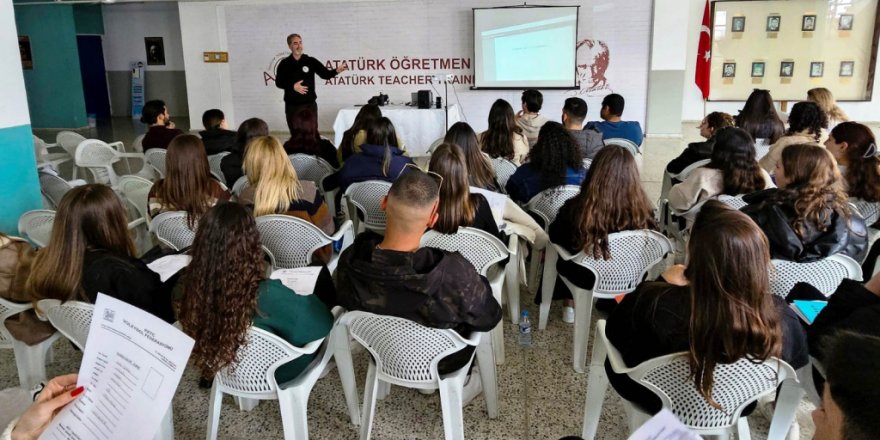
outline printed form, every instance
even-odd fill
[[[103,294],[98,294],[77,383],[85,388],[85,392],[71,404],[64,408],[52,422],[40,438],[54,440],[108,440],[124,438],[128,440],[149,440],[153,438],[169,408],[194,344],[192,339],[176,328],[148,313],[128,304]]]

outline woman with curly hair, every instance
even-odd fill
[[[832,129],[840,123],[849,121],[849,119],[845,112],[838,106],[830,90],[826,88],[821,87],[810,89],[807,93],[808,101],[816,103],[819,107],[828,117],[828,127],[826,128]]]
[[[810,144],[821,145],[827,135],[824,129],[828,124],[828,119],[824,112],[813,102],[804,101],[794,105],[789,116],[789,128],[785,135],[781,137],[771,145],[767,154],[759,160],[759,164],[767,173],[772,173],[782,153],[787,146],[798,144]]]
[[[540,130],[537,142],[531,150],[529,156],[529,162],[517,168],[516,172],[509,179],[506,186],[507,193],[516,202],[525,203],[540,192],[549,188],[565,185],[580,185],[586,174],[580,149],[574,139],[560,123],[551,121],[544,124]]]
[[[512,107],[506,100],[498,99],[493,104],[488,115],[488,129],[478,136],[480,146],[483,152],[493,158],[504,158],[518,166],[522,164],[529,152],[528,142],[521,128],[517,125],[515,115]]]
[[[242,206],[230,203],[218,205],[209,210],[200,220],[191,252],[192,261],[187,268],[185,290],[178,317],[184,331],[196,340],[191,359],[201,373],[203,386],[208,384],[219,370],[238,361],[237,352],[246,341],[246,331],[252,325],[279,336],[294,346],[301,346],[326,336],[332,327],[333,317],[325,305],[314,295],[300,295],[287,288],[278,280],[266,279],[260,237],[253,216]],[[280,385],[294,379],[315,359],[314,354],[303,356],[278,368],[274,376]],[[319,277],[317,289],[334,289],[329,273],[325,269]]]
[[[831,132],[825,143],[826,148],[836,159],[843,177],[844,190],[850,197],[870,202],[880,202],[880,160],[875,138],[870,128],[862,124],[854,122],[844,122],[837,125]]]
[[[773,100],[768,90],[755,89],[749,96],[743,108],[735,118],[735,126],[745,130],[752,136],[753,140],[764,139],[771,144],[776,142],[784,133],[785,127],[774,106]]]
[[[471,126],[464,122],[457,122],[450,127],[445,136],[444,143],[449,143],[457,145],[461,148],[465,155],[466,164],[468,169],[469,185],[497,192],[503,191],[497,181],[495,172],[491,163],[481,151],[480,146],[475,133]]]
[[[839,252],[860,262],[865,255],[867,244],[867,234],[864,220],[847,204],[847,196],[841,189],[841,177],[834,159],[826,149],[814,144],[798,144],[790,146],[783,151],[775,170],[776,182],[779,188],[760,191],[743,197],[749,205],[742,208],[764,231],[769,240],[772,258],[798,262],[817,261]]]
[[[711,158],[712,153],[715,142],[715,136],[721,128],[731,127],[735,125],[733,117],[727,113],[719,112],[711,112],[704,118],[699,126],[700,135],[706,139],[705,141],[689,143],[687,147],[678,157],[674,159],[667,165],[666,170],[668,173],[675,174],[681,173],[685,168],[696,162]]]
[[[672,187],[668,196],[669,206],[679,212],[688,211],[704,201],[722,194],[731,195],[747,194],[775,186],[768,173],[759,167],[755,157],[755,149],[750,135],[744,130],[732,127],[720,130],[716,135],[710,163],[693,171],[683,182]]]

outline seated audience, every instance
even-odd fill
[[[340,194],[344,194],[350,184],[371,180],[378,180],[393,182],[402,172],[406,164],[413,163],[412,159],[405,156],[399,145],[397,134],[391,121],[387,117],[382,117],[373,123],[369,128],[366,144],[360,146],[360,151],[348,158],[339,172]]]
[[[359,111],[351,128],[345,131],[337,153],[340,164],[354,154],[361,152],[360,146],[367,142],[368,131],[371,125],[383,117],[379,106],[375,104],[366,104]],[[398,147],[401,151],[405,151],[405,146],[403,140],[397,135],[397,143]]]
[[[677,265],[664,272],[661,280],[643,283],[633,292],[626,295],[607,320],[606,336],[619,352],[628,367],[633,367],[647,360],[674,353],[686,352],[690,361],[693,381],[700,394],[711,404],[718,405],[712,397],[714,367],[748,357],[754,361],[762,361],[772,357],[780,358],[796,369],[806,365],[808,358],[806,339],[798,318],[781,297],[769,293],[769,273],[770,257],[764,234],[748,217],[718,201],[708,201],[698,215],[688,242],[689,267]],[[624,374],[615,373],[606,360],[605,368],[612,386],[625,399],[652,415],[661,409],[661,401],[656,395]],[[718,408],[729,412],[735,408]]]
[[[676,158],[671,161],[666,167],[666,171],[671,174],[677,174],[682,172],[686,168],[696,162],[711,158],[712,153],[715,142],[715,136],[720,129],[734,126],[734,121],[732,116],[726,113],[720,112],[712,112],[705,117],[699,126],[700,134],[707,141],[689,143],[686,149]]]
[[[211,109],[204,112],[202,119],[205,130],[198,132],[204,144],[205,151],[208,155],[212,155],[228,151],[234,148],[236,142],[237,134],[235,131],[228,130],[228,126],[223,112],[218,109]]]
[[[771,145],[769,151],[759,162],[763,169],[772,173],[784,149],[791,145],[800,144],[819,144],[826,135],[824,129],[827,125],[827,117],[815,103],[804,101],[794,105],[789,116],[789,128],[785,135],[781,137]]]
[[[608,94],[603,100],[600,115],[603,121],[597,121],[589,122],[584,129],[596,130],[602,133],[603,140],[615,138],[621,138],[629,140],[639,146],[642,144],[644,136],[640,124],[636,121],[624,121],[621,119],[625,104],[625,100],[620,94]]]
[[[574,140],[560,123],[550,121],[542,127],[538,141],[532,149],[529,156],[529,162],[519,167],[506,183],[506,191],[513,200],[520,203],[526,203],[533,197],[544,190],[563,185],[579,185],[583,180],[586,174],[579,148]]]
[[[171,119],[164,102],[160,100],[153,100],[145,103],[142,111],[141,122],[148,125],[148,130],[142,141],[143,151],[153,148],[158,148],[165,149],[173,138],[183,133],[181,130],[177,129]]]
[[[288,155],[297,154],[305,154],[318,157],[324,160],[334,168],[339,168],[339,161],[337,157],[337,150],[330,141],[321,137],[318,131],[317,117],[310,109],[304,109],[291,116],[291,137],[284,145],[284,150]]]
[[[202,141],[197,136],[186,134],[175,138],[168,147],[166,157],[166,177],[159,180],[151,187],[148,198],[148,218],[151,219],[163,212],[174,211],[183,211],[187,213],[187,223],[191,229],[197,224],[198,218],[212,206],[220,202],[229,200],[232,194],[212,177]]]
[[[38,251],[26,284],[26,289],[34,302],[43,299],[72,300],[94,303],[99,292],[116,298],[150,313],[169,322],[174,321],[171,303],[171,290],[176,280],[175,276],[163,284],[158,274],[149,269],[144,262],[135,257],[135,248],[130,235],[125,210],[119,197],[109,186],[98,184],[89,184],[74,188],[65,195],[59,205],[48,246]]]
[[[511,105],[503,99],[498,99],[493,104],[488,115],[488,129],[478,136],[481,151],[492,158],[504,158],[518,166],[522,164],[528,154],[529,146],[527,139],[523,134],[523,130],[518,125]]]
[[[653,206],[642,187],[634,156],[624,148],[616,145],[602,148],[595,158],[589,172],[581,185],[580,193],[564,203],[549,228],[550,240],[573,254],[582,252],[597,259],[610,259],[608,236],[613,233],[630,230],[657,229]],[[596,274],[573,262],[559,259],[557,263],[558,273],[584,289],[593,289]],[[564,299],[563,322],[574,323],[574,305],[571,292],[561,281],[557,281],[553,299]]]
[[[772,98],[768,90],[755,89],[749,96],[743,108],[735,118],[735,126],[741,128],[749,133],[756,142],[762,139],[768,144],[773,144],[785,133],[785,127],[774,106]]]
[[[750,193],[768,188],[775,187],[768,173],[759,167],[755,157],[755,147],[749,134],[744,130],[733,127],[720,130],[716,135],[710,163],[693,171],[683,182],[673,186],[668,194],[669,206],[679,212],[688,211],[706,200],[723,194],[733,196]]]
[[[444,142],[458,145],[464,153],[467,166],[470,186],[481,188],[496,192],[501,192],[500,184],[497,181],[495,171],[493,165],[481,151],[476,135],[470,125],[465,122],[457,122],[450,127],[445,136]]]
[[[539,114],[543,104],[543,95],[537,90],[529,89],[522,92],[522,108],[517,114],[516,123],[523,131],[528,141],[529,147],[532,147],[537,141],[540,129],[549,120]]]
[[[588,111],[587,103],[582,99],[576,97],[566,98],[562,111],[562,123],[568,131],[575,139],[581,151],[583,158],[592,160],[598,152],[604,145],[601,133],[593,129],[583,129],[583,125]]]
[[[438,220],[432,229],[445,234],[455,234],[459,227],[471,227],[482,230],[497,237],[502,238],[486,197],[481,194],[471,193],[468,178],[468,171],[463,151],[458,145],[444,143],[437,147],[431,157],[428,169],[442,178],[439,195]]]
[[[865,255],[867,244],[867,232],[863,219],[848,205],[846,196],[840,188],[840,174],[833,158],[827,150],[816,145],[804,144],[788,146],[782,153],[781,160],[777,162],[775,176],[778,189],[769,189],[748,195],[743,198],[749,205],[741,209],[758,224],[768,237],[772,258],[798,262],[816,261],[840,252],[858,261]]]
[[[316,296],[297,294],[277,280],[266,278],[260,238],[254,219],[246,209],[238,204],[230,203],[211,208],[200,220],[192,248],[192,261],[187,268],[183,298],[180,305],[179,320],[183,331],[195,339],[191,359],[201,374],[203,385],[208,385],[216,373],[237,360],[237,351],[245,343],[247,330],[253,326],[277,335],[292,345],[299,347],[326,336],[332,328],[333,317],[327,308]],[[277,383],[283,384],[296,378],[314,359],[317,354],[309,354],[282,365],[274,372]],[[325,269],[319,279],[321,290],[334,290],[329,273]]]
[[[840,123],[850,121],[845,112],[837,106],[836,102],[830,90],[823,87],[810,89],[807,94],[807,100],[817,104],[821,110],[825,113],[828,119],[828,130],[832,129]]]
[[[248,143],[254,138],[269,135],[269,130],[266,122],[257,118],[250,118],[242,123],[238,128],[236,141],[234,146],[229,155],[225,156],[221,161],[221,168],[227,183],[230,188],[244,175],[243,168],[243,161]]]
[[[25,284],[30,272],[35,252],[31,244],[22,238],[9,236],[0,232],[0,298],[15,303],[30,303],[32,299],[25,289]],[[48,322],[39,320],[33,308],[6,318],[0,325],[5,325],[12,337],[30,346],[37,344],[47,339],[55,333],[53,326]]]
[[[842,122],[834,127],[824,145],[837,161],[842,177],[843,188],[849,197],[872,202],[880,202],[880,160],[875,138],[870,128],[862,124],[854,122]]]

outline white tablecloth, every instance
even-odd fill
[[[410,156],[420,156],[425,155],[428,149],[435,140],[444,136],[446,132],[444,125],[444,109],[420,109],[412,107],[395,105],[381,107],[382,114],[391,120],[398,135],[403,141]],[[333,127],[335,135],[334,143],[338,146],[341,142],[344,132],[350,128],[354,121],[360,107],[342,108],[337,114]],[[462,119],[457,105],[452,104],[449,108],[448,122],[450,126]]]

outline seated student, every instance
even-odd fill
[[[857,332],[863,334],[880,337],[880,272],[863,284],[859,281],[848,279],[843,279],[832,295],[827,297],[828,304],[819,314],[807,329],[810,353],[822,366],[829,360],[824,349],[832,335],[841,330]],[[825,295],[806,283],[799,283],[793,290],[801,290],[800,294],[806,293],[817,299],[825,299]]]
[[[466,336],[473,332],[485,332],[494,328],[501,320],[501,306],[494,298],[489,284],[462,255],[420,245],[420,241],[426,229],[433,227],[437,220],[439,186],[435,177],[419,170],[403,174],[393,183],[387,196],[383,197],[381,206],[386,212],[387,223],[385,237],[369,231],[359,234],[352,245],[341,254],[336,274],[337,288],[336,295],[316,289],[316,293],[329,306],[339,305],[348,310],[357,310],[406,318],[428,327],[450,329]],[[437,368],[441,374],[457,370],[469,362],[474,348],[468,347],[441,360]],[[465,385],[465,403],[469,400],[469,387]],[[471,380],[467,384],[480,382]]]
[[[642,188],[639,173],[633,155],[621,146],[611,145],[600,150],[582,184],[580,193],[564,203],[549,228],[550,240],[573,254],[583,251],[595,258],[609,259],[608,235],[620,231],[658,228],[654,216],[653,205]],[[595,274],[572,262],[559,259],[557,263],[558,273],[583,288],[592,289],[595,282]],[[574,304],[570,290],[561,282],[556,282],[553,300],[564,299],[563,322],[574,323]]]
[[[412,159],[405,156],[399,147],[397,134],[392,123],[388,118],[382,117],[371,125],[368,132],[367,143],[360,146],[361,151],[348,158],[339,172],[340,194],[344,194],[350,184],[371,180],[380,180],[391,182],[400,175],[406,164],[413,163]]]
[[[207,154],[212,155],[228,151],[234,148],[236,142],[237,134],[235,131],[228,130],[228,126],[223,112],[218,109],[211,109],[204,112],[202,119],[205,130],[199,132]]]
[[[543,104],[543,95],[537,90],[529,89],[522,92],[522,108],[517,114],[516,123],[523,131],[528,141],[529,147],[532,147],[537,141],[540,129],[549,120],[539,113]]]
[[[720,130],[716,135],[710,163],[693,171],[683,182],[673,186],[668,194],[669,206],[679,212],[688,211],[707,199],[723,194],[735,196],[775,187],[768,173],[760,168],[755,158],[755,147],[749,134],[742,129],[731,127]]]
[[[743,108],[735,118],[735,126],[746,130],[756,142],[760,139],[763,139],[770,144],[774,143],[785,133],[785,127],[774,106],[772,98],[768,90],[756,89],[749,96]]]
[[[822,404],[811,413],[815,426],[814,440],[864,440],[880,438],[880,420],[872,403],[880,400],[880,387],[877,372],[880,367],[880,338],[849,332],[840,332],[827,342],[828,361],[825,365],[826,381],[822,391]]]
[[[518,166],[522,164],[529,152],[529,142],[523,134],[523,130],[518,125],[511,105],[503,99],[497,99],[489,110],[488,129],[478,136],[481,151],[492,158],[503,158],[509,160]]]
[[[366,141],[366,132],[371,125],[382,117],[381,108],[375,104],[366,104],[361,107],[351,127],[344,132],[342,140],[338,148],[338,158],[340,163],[346,160],[355,153],[360,152],[360,146]],[[355,138],[357,137],[359,141],[355,146]],[[364,136],[359,136],[362,132]]]
[[[688,244],[689,266],[676,265],[665,272],[660,281],[643,283],[633,292],[626,295],[607,320],[606,336],[619,351],[627,367],[633,367],[647,360],[674,353],[687,352],[690,360],[694,384],[702,396],[712,403],[713,371],[718,364],[730,363],[747,356],[754,361],[762,361],[772,357],[779,357],[796,369],[807,364],[808,356],[804,331],[797,317],[782,298],[769,294],[769,273],[770,257],[764,234],[748,217],[718,201],[709,200],[697,216]],[[625,399],[652,415],[661,409],[660,398],[624,374],[616,374],[606,360],[605,368],[612,386]]]
[[[734,121],[732,116],[726,113],[720,112],[711,112],[704,118],[699,126],[700,134],[707,141],[689,143],[686,149],[677,157],[671,161],[666,167],[666,171],[671,174],[677,174],[682,172],[686,168],[696,162],[707,159],[710,159],[715,142],[715,135],[723,128],[734,126]]]
[[[807,96],[807,100],[816,103],[828,118],[828,129],[832,129],[841,123],[849,121],[849,118],[843,110],[838,107],[831,91],[823,87],[808,89]]]
[[[744,200],[750,205],[742,208],[764,231],[769,240],[771,256],[775,259],[799,262],[817,261],[839,252],[859,262],[865,254],[867,245],[867,234],[864,220],[848,205],[846,196],[840,188],[840,174],[830,153],[817,145],[804,144],[788,146],[783,152],[776,166],[776,183],[779,188],[761,191],[745,196]]]
[[[297,294],[277,280],[266,279],[260,237],[253,217],[244,207],[230,202],[213,207],[200,220],[192,248],[192,261],[186,269],[184,293],[180,307],[179,318],[183,331],[196,339],[191,358],[201,374],[203,386],[208,385],[218,371],[235,362],[238,349],[246,342],[246,332],[252,325],[276,335],[293,345],[299,347],[326,336],[332,328],[333,317],[325,305],[314,295]],[[277,383],[283,384],[296,378],[312,362],[316,354],[302,356],[279,367],[275,372]],[[334,288],[329,272],[324,269],[318,280],[317,290],[333,292]]]
[[[604,121],[595,121],[589,122],[584,129],[596,130],[602,133],[603,140],[615,138],[621,138],[630,140],[638,146],[641,146],[644,137],[640,124],[636,121],[623,121],[621,117],[624,110],[625,102],[624,98],[618,94],[609,94],[603,99],[600,111],[600,116]]]
[[[445,234],[455,234],[459,227],[471,227],[482,230],[501,239],[502,235],[499,231],[487,199],[481,194],[471,193],[468,178],[468,170],[462,149],[454,144],[443,143],[436,148],[431,156],[429,170],[442,177],[439,196],[438,220],[432,229]]]
[[[797,103],[793,106],[789,118],[789,128],[786,133],[770,146],[769,152],[758,162],[765,171],[772,173],[782,153],[788,146],[798,144],[820,144],[826,135],[824,129],[827,125],[827,118],[815,103],[805,101]]]
[[[164,101],[159,100],[152,100],[145,103],[142,112],[141,122],[149,125],[148,130],[142,141],[143,151],[153,148],[158,148],[165,149],[173,138],[184,133],[180,130],[175,128],[175,124],[171,120]]]
[[[583,158],[592,160],[604,145],[601,132],[591,129],[583,129],[584,120],[588,111],[587,103],[582,99],[576,97],[566,98],[562,111],[562,123],[568,131],[575,139],[581,151]]]
[[[575,141],[560,123],[549,121],[542,127],[538,141],[532,149],[529,156],[529,162],[517,168],[516,172],[511,176],[506,185],[506,191],[513,200],[523,204],[545,189],[563,185],[579,185],[583,180],[586,174],[580,151]]]
[[[29,274],[35,253],[32,245],[22,238],[9,236],[0,232],[0,298],[15,303],[31,303],[32,299],[24,287]],[[7,318],[0,325],[5,325],[7,329],[15,339],[29,345],[35,345],[51,337],[56,332],[49,322],[38,319],[34,310],[30,309]]]
[[[220,202],[229,200],[232,194],[210,175],[210,169],[202,140],[193,135],[185,134],[175,138],[168,147],[166,157],[166,178],[158,180],[151,188],[148,197],[148,218],[151,219],[161,213],[171,211],[183,211],[187,213],[187,223],[192,228],[197,224],[198,218],[212,206]]]
[[[318,124],[317,117],[309,108],[298,112],[290,117],[291,129],[291,138],[284,145],[284,150],[288,155],[297,154],[305,154],[318,157],[324,160],[334,168],[339,168],[339,161],[337,157],[337,150],[329,140],[320,137],[318,130]]]
[[[450,127],[445,136],[444,142],[458,145],[464,153],[467,166],[470,185],[496,192],[501,192],[500,184],[497,181],[494,168],[491,163],[481,151],[475,132],[467,122],[457,122]]]
[[[120,199],[109,186],[98,184],[89,184],[71,189],[63,198],[58,208],[49,245],[37,252],[25,289],[31,294],[33,300],[50,299],[83,301],[94,303],[99,292],[116,298],[139,308],[169,322],[174,321],[171,303],[171,291],[175,277],[163,284],[158,274],[149,269],[144,262],[135,257],[135,248],[130,236],[125,210]]]
[[[243,168],[243,161],[248,143],[254,138],[269,135],[269,130],[266,122],[258,118],[252,118],[244,121],[238,128],[236,141],[234,146],[229,155],[225,156],[221,161],[221,168],[229,188],[232,188],[236,181],[244,175]]]
[[[875,138],[870,128],[862,124],[854,122],[843,122],[834,127],[824,145],[829,152],[835,157],[843,178],[842,182],[844,190],[850,198],[854,198],[870,202],[880,202],[880,160]]]

